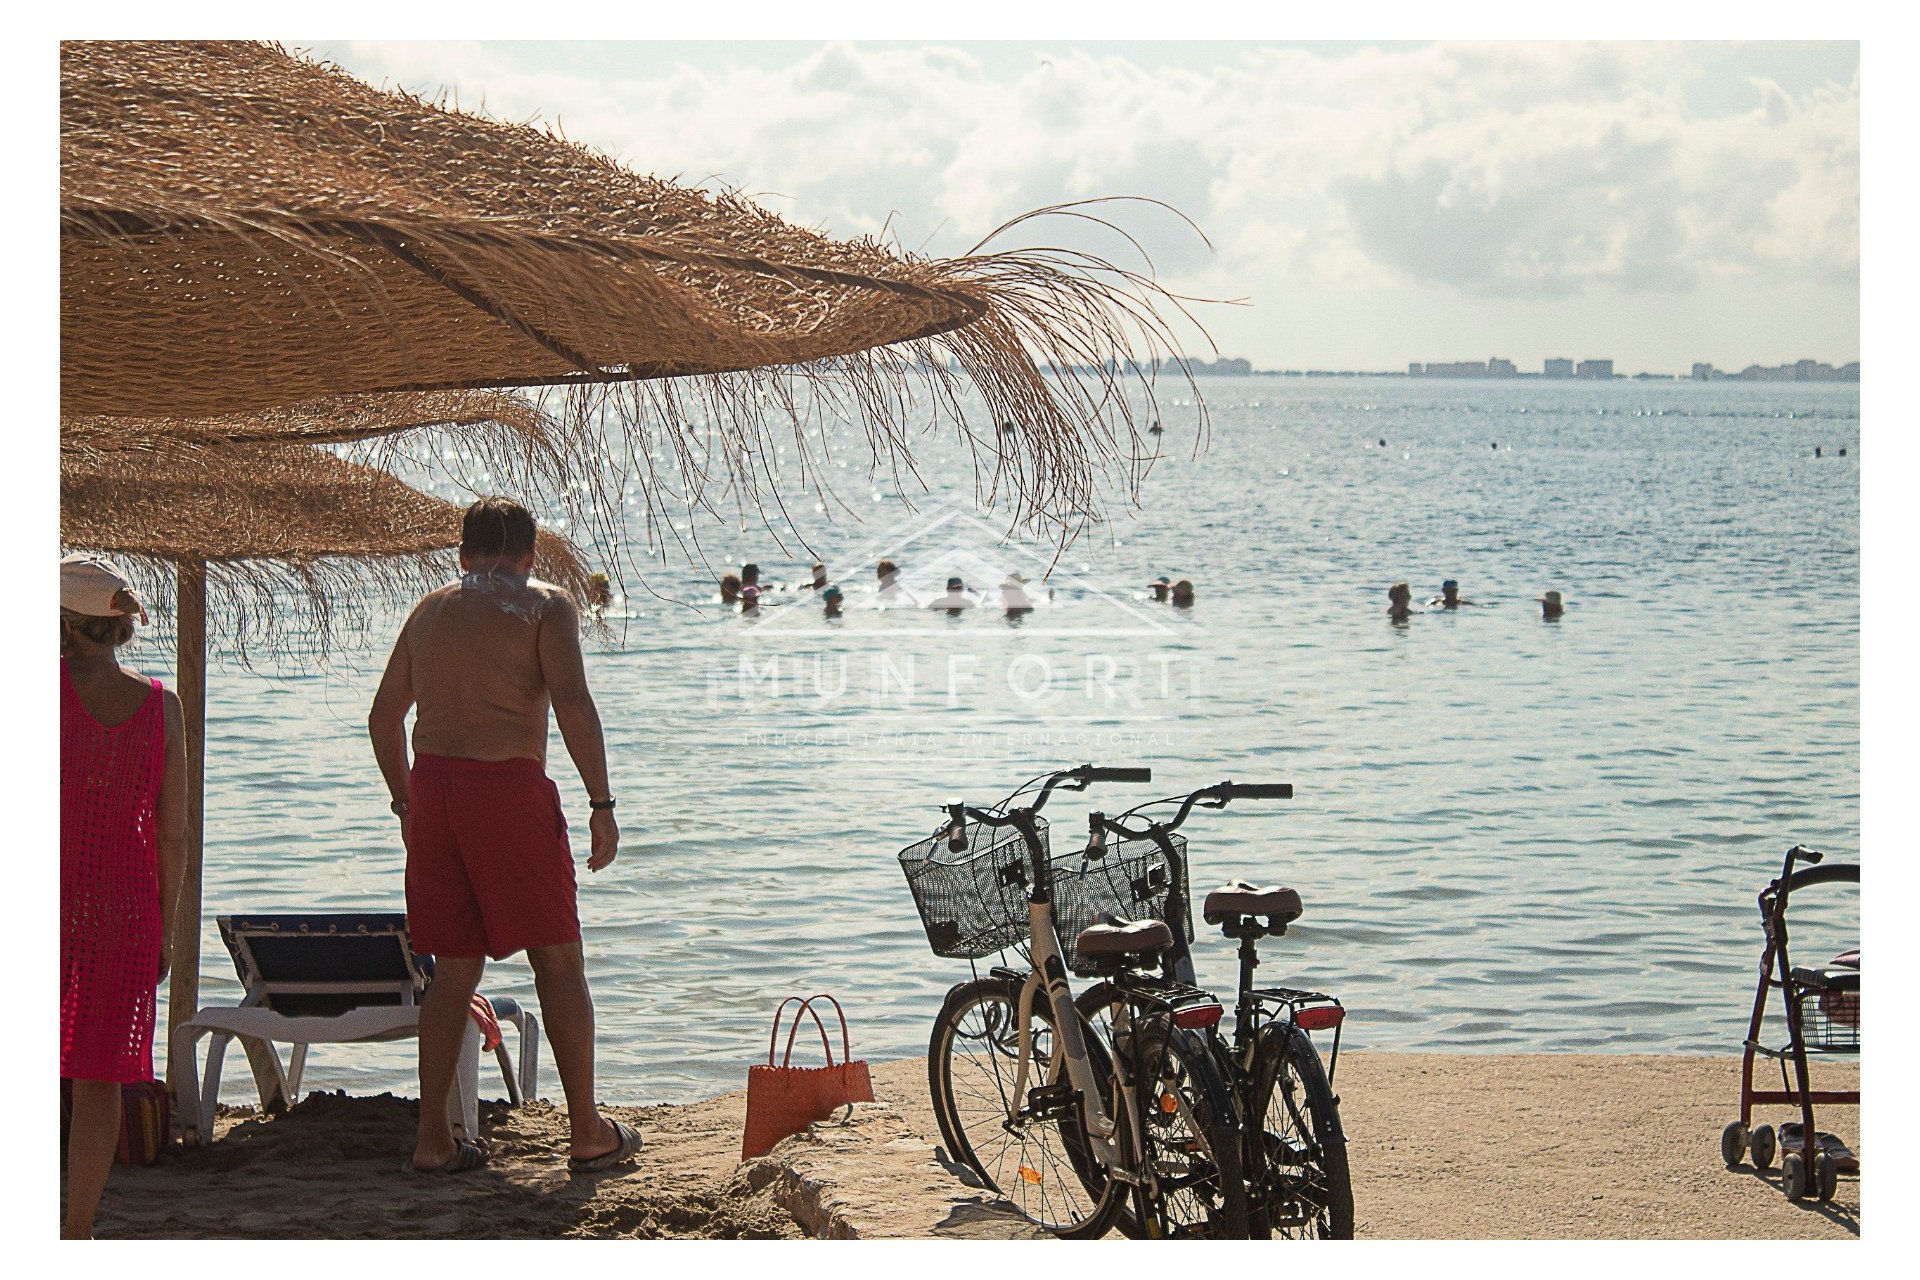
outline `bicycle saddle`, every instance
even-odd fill
[[[1155,953],[1173,946],[1172,932],[1166,924],[1157,920],[1148,919],[1137,921],[1116,921],[1096,924],[1080,932],[1076,940],[1076,953],[1083,961],[1123,956]]]
[[[1298,919],[1304,910],[1298,892],[1291,888],[1271,887],[1257,888],[1243,881],[1235,880],[1227,885],[1208,893],[1203,904],[1203,918],[1207,924],[1218,924],[1237,917],[1251,916],[1268,917],[1283,925]]]

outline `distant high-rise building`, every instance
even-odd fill
[[[1486,366],[1486,372],[1488,377],[1517,377],[1517,370],[1513,362],[1502,358],[1495,357],[1489,359]]]
[[[1413,377],[1418,377],[1423,375],[1424,371],[1424,367],[1422,363],[1418,362],[1410,362],[1408,366],[1408,376]]]
[[[1544,361],[1543,376],[1550,378],[1570,378],[1575,376],[1574,362],[1570,359],[1549,358]]]
[[[1576,366],[1575,375],[1581,378],[1610,379],[1614,376],[1613,362],[1610,358],[1603,360],[1583,360]]]

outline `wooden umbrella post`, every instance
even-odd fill
[[[197,1012],[201,930],[205,760],[206,669],[206,561],[196,558],[178,562],[176,623],[177,643],[177,693],[182,705],[186,753],[186,814],[185,867],[175,915],[169,999],[167,1081],[170,1091],[177,1087],[177,1067],[171,1051],[173,1029]]]

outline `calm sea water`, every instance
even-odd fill
[[[1793,842],[1859,856],[1859,431],[1857,387],[1785,385],[1225,379],[1208,381],[1212,445],[1194,459],[1191,408],[1162,402],[1163,450],[1136,513],[1114,512],[1053,565],[1051,600],[1016,625],[986,607],[962,617],[870,606],[874,559],[888,554],[933,595],[951,573],[989,589],[1010,569],[1039,580],[1050,560],[972,517],[971,482],[948,441],[921,451],[934,490],[909,511],[841,451],[834,486],[862,518],[799,517],[850,598],[848,618],[828,626],[806,593],[778,592],[758,623],[717,612],[706,571],[671,562],[625,605],[588,660],[608,735],[625,844],[614,868],[582,879],[581,906],[598,1010],[601,1093],[619,1101],[687,1100],[741,1085],[781,995],[828,989],[848,1006],[857,1053],[877,1060],[920,1053],[942,994],[968,967],[930,954],[894,853],[936,825],[943,799],[992,800],[1030,773],[1085,760],[1152,765],[1157,784],[1059,797],[1049,811],[1061,850],[1086,812],[1229,778],[1294,782],[1296,799],[1202,815],[1189,824],[1195,893],[1234,874],[1298,887],[1307,913],[1287,937],[1267,944],[1261,979],[1320,985],[1351,1007],[1346,1044],[1380,1049],[1730,1052],[1738,1046],[1760,942],[1754,899]],[[237,991],[210,916],[224,911],[399,909],[404,859],[364,734],[364,716],[397,616],[376,623],[363,654],[321,669],[216,670],[210,691],[204,998]],[[412,1090],[411,1045],[316,1051],[312,1086]],[[757,527],[704,533],[715,564],[756,559],[775,583],[804,580],[811,555]],[[1804,958],[1819,960],[1858,936],[1851,889],[1805,897]],[[1423,601],[1449,576],[1478,607],[1388,624],[1384,587],[1404,578]],[[1142,584],[1160,572],[1197,584],[1191,612],[1148,603]],[[1203,934],[1196,944],[1202,981],[1231,984],[1230,944]],[[584,841],[584,797],[556,734],[549,759]],[[520,958],[493,966],[485,989],[531,999],[531,973]],[[1565,593],[1566,618],[1545,624],[1533,599],[1549,587]],[[170,656],[146,651],[134,661],[162,672]]]

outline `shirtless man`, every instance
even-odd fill
[[[544,774],[549,704],[590,799],[591,872],[614,862],[618,843],[601,723],[586,680],[576,606],[565,590],[531,577],[536,524],[527,509],[505,498],[485,498],[466,510],[460,550],[461,579],[424,596],[403,626],[372,705],[368,730],[407,847],[406,896],[412,944],[435,957],[436,969],[422,1006],[419,1033],[420,1114],[414,1168],[456,1173],[484,1164],[485,1154],[471,1142],[455,1142],[446,1106],[470,1005],[487,961],[525,950],[534,971],[543,1023],[561,1077],[570,1121],[570,1168],[597,1171],[632,1157],[641,1145],[637,1131],[601,1116],[594,1102],[594,1027],[576,907],[574,871],[558,789]],[[414,707],[413,766],[408,768],[405,719]]]

